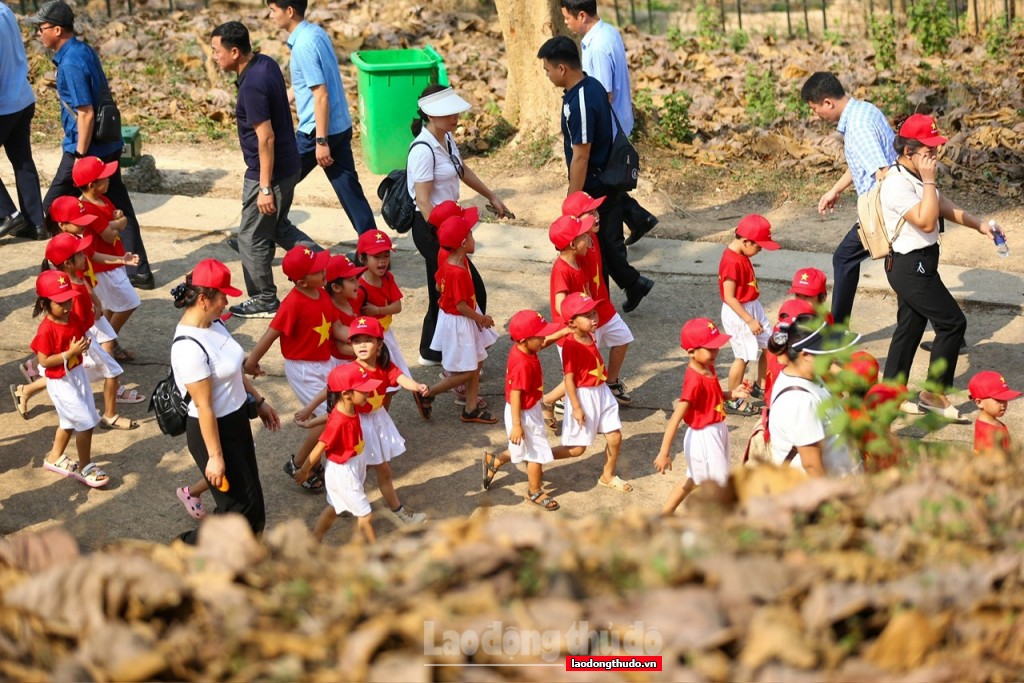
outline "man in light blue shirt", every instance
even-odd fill
[[[347,216],[358,234],[375,229],[374,217],[358,179],[351,147],[352,123],[333,45],[323,28],[304,20],[308,0],[267,0],[271,21],[277,28],[289,31],[287,44],[291,50],[290,73],[298,119],[296,141],[301,161],[300,182],[317,166],[323,168]]]
[[[15,206],[4,184],[0,180],[0,237],[13,233],[21,236],[36,237],[37,228],[43,228],[43,216],[39,177],[32,155],[30,139],[30,129],[35,107],[35,96],[28,79],[27,59],[21,33],[14,14],[6,4],[0,3],[0,92],[4,96],[0,100],[0,143],[13,167],[20,211]]]
[[[619,30],[597,17],[596,0],[561,0],[561,10],[566,25],[572,33],[581,37],[581,56],[583,69],[586,74],[596,79],[604,86],[618,123],[625,135],[630,136],[634,126],[630,79],[624,45]],[[630,229],[630,236],[624,241],[627,246],[635,243],[657,225],[658,219],[643,207],[627,193],[622,199],[623,220]]]

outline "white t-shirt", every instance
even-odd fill
[[[889,238],[892,238],[900,219],[912,208],[922,201],[924,186],[921,181],[901,166],[897,165],[890,169],[883,181],[878,194],[882,208],[882,215]],[[897,253],[904,254],[936,244],[939,238],[939,232],[937,228],[930,233],[923,232],[909,222],[904,222],[899,235],[893,243],[893,250]]]
[[[819,405],[831,396],[824,387],[814,382],[789,375],[783,371],[778,376],[773,387],[771,405],[769,413],[769,430],[771,438],[771,459],[777,464],[782,465],[792,448],[806,446],[823,441],[822,462],[827,476],[840,477],[862,470],[858,455],[836,436],[826,434],[826,424],[819,415]],[[803,469],[801,458],[798,453],[789,464],[793,467]],[[791,391],[780,397],[781,392],[789,387],[800,387]]]
[[[435,206],[447,200],[458,201],[460,194],[460,178],[451,157],[454,157],[462,165],[462,158],[451,134],[445,135],[447,145],[443,147],[425,126],[420,134],[413,142],[426,141],[430,146],[429,150],[425,145],[416,145],[410,148],[407,167],[407,188],[410,195],[415,201],[415,183],[433,181],[430,197],[431,206]],[[446,147],[450,147],[451,155]]]
[[[206,329],[178,324],[173,335],[192,337],[201,344],[206,355],[192,339],[181,339],[171,345],[171,364],[177,386],[183,397],[187,390],[185,385],[212,377],[211,395],[213,411],[218,419],[239,409],[247,398],[242,375],[244,351],[223,324],[216,322]],[[193,417],[199,417],[194,403],[190,400],[187,413]]]

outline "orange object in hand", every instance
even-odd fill
[[[229,489],[229,483],[226,474],[222,479],[222,483],[220,486],[216,487],[219,491],[223,492],[227,492]]]

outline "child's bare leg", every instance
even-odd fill
[[[739,358],[736,358],[730,368],[728,375],[728,388],[730,391],[734,390],[741,385],[746,371],[747,361]]]
[[[529,491],[531,493],[541,490],[543,481],[543,467],[541,463],[527,462],[527,468]]]
[[[55,433],[54,440],[50,454],[45,459],[52,464],[59,459],[66,449],[70,441],[73,431],[62,429],[58,427]]]
[[[397,510],[401,507],[401,503],[394,487],[391,466],[388,462],[384,462],[373,467],[377,479],[378,487],[382,496],[391,510]]]
[[[432,397],[445,392],[459,385],[467,382],[474,374],[478,374],[477,371],[468,371],[451,374],[434,385],[430,386],[428,395]]]
[[[78,454],[79,472],[91,463],[91,445],[93,433],[92,429],[84,431],[77,432],[75,436],[76,443],[76,447]]]
[[[110,355],[113,356],[117,347],[117,339],[113,339],[106,342],[101,343],[100,347]]]
[[[19,398],[25,412],[28,411],[30,398],[37,393],[45,389],[46,385],[46,381],[45,376],[41,375],[29,384],[21,384],[16,387],[16,394]]]
[[[321,513],[313,530],[313,534],[318,543],[322,543],[324,538],[337,516],[336,512],[332,506],[327,506]]]
[[[372,523],[372,512],[365,516],[357,518],[357,530],[361,531],[368,543],[375,544],[377,540],[375,532]]]
[[[607,383],[613,383],[619,381],[619,375],[629,347],[629,343],[609,348],[609,355],[607,367]]]
[[[689,494],[697,487],[692,478],[688,477],[684,480],[679,482],[672,490],[662,509],[661,514],[664,516],[671,516],[682,503]]]
[[[133,313],[135,309],[121,312],[104,311],[104,313],[108,319],[113,329],[119,334],[124,324],[126,323]]]
[[[583,446],[558,446],[551,449],[555,460],[578,457],[582,455],[586,452],[586,448]]]
[[[560,399],[564,398],[566,392],[564,382],[564,381],[554,386],[548,393],[544,395],[542,400],[543,404],[550,406]]]
[[[757,378],[757,383],[763,388],[767,372],[767,351],[762,350],[758,359]]]
[[[116,378],[106,378],[104,381],[103,391],[104,399],[104,418],[112,419],[118,414],[116,404],[117,394],[119,387],[119,380]]]
[[[472,413],[477,407],[480,378],[479,369],[476,372],[472,373],[465,383],[466,389],[466,403],[464,409],[465,413]]]
[[[321,429],[311,429],[306,431],[306,436],[300,448],[293,458],[293,462],[296,467],[301,468],[316,445],[322,431]]]
[[[622,438],[621,431],[616,431],[605,434],[606,442],[606,461],[601,478],[604,483],[611,483],[616,476],[615,472],[616,466],[620,451]],[[632,487],[627,482],[626,487],[626,491],[632,491]]]
[[[209,489],[209,485],[205,478],[201,478],[194,483],[186,487],[186,491],[190,496],[198,498],[203,493],[207,492]]]

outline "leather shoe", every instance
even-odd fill
[[[10,216],[4,219],[0,226],[0,237],[13,233],[19,236],[21,232],[31,228],[27,220],[24,215],[19,213],[15,216]]]
[[[227,246],[229,246],[235,253],[239,253],[239,245],[237,237],[229,237],[226,241]]]
[[[622,307],[623,311],[628,313],[636,309],[644,297],[648,295],[654,286],[655,282],[649,278],[641,276],[635,284],[627,290],[627,297]]]
[[[155,281],[152,273],[143,274],[137,273],[129,277],[129,280],[133,287],[143,290],[153,290],[155,287]]]
[[[642,226],[638,226],[636,230],[631,230],[629,237],[625,241],[625,246],[630,246],[636,243],[653,229],[659,223],[659,219],[653,215],[649,215],[647,219]]]
[[[931,353],[933,346],[933,341],[925,341],[920,344],[920,348],[925,351]],[[963,340],[959,349],[959,354],[962,355],[967,353],[967,345],[965,340]]]

